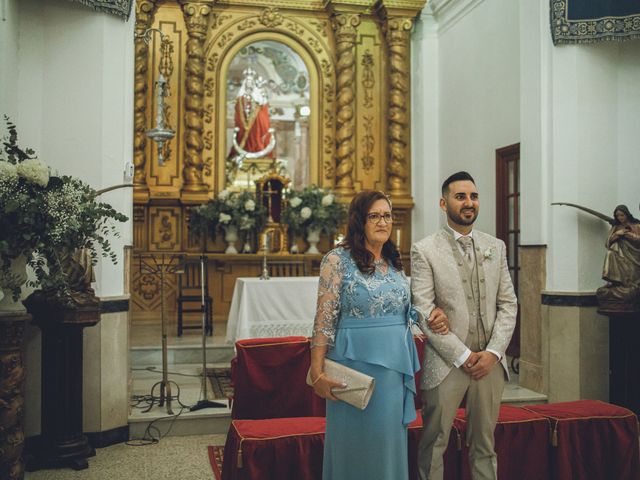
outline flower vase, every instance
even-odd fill
[[[309,247],[306,252],[308,254],[318,254],[320,253],[317,247],[317,245],[320,240],[320,229],[309,229],[307,236],[307,242],[309,243]]]
[[[238,252],[235,246],[235,242],[238,240],[238,236],[237,227],[233,226],[226,226],[225,229],[225,236],[224,238],[227,243],[227,247],[224,254],[237,254]]]
[[[26,282],[27,278],[26,268],[27,258],[24,254],[10,260],[10,269],[9,274],[6,278],[0,274],[0,289],[2,290],[3,296],[0,300],[0,312],[9,312],[13,313],[26,312],[25,308],[20,300],[14,301],[12,288],[16,286],[21,286]]]

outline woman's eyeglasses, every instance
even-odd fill
[[[388,212],[383,214],[377,213],[371,213],[367,214],[367,218],[369,222],[376,224],[379,224],[384,218],[385,223],[389,224],[393,222],[393,218],[392,213]]]

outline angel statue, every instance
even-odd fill
[[[599,288],[596,293],[600,309],[604,313],[628,313],[640,311],[640,221],[633,216],[626,205],[619,205],[614,209],[613,218],[579,205],[568,203],[553,203],[553,205],[568,205],[582,210],[606,221],[612,226],[605,244],[607,249],[603,269],[602,278],[608,283],[604,286]]]

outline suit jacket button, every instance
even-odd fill
[[[485,295],[482,295],[481,298],[482,299],[484,300],[486,298]]]
[[[467,294],[467,298],[470,299],[473,297],[469,294],[468,296]]]
[[[485,281],[484,277],[483,279],[482,277],[480,280],[481,283],[484,283]]]
[[[464,264],[462,262],[458,262],[458,266],[462,266]]]
[[[467,279],[462,279],[462,282],[465,283],[467,282]]]

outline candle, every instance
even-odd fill
[[[398,248],[398,249],[400,248],[401,240],[401,230],[400,228],[396,228],[396,245]]]

